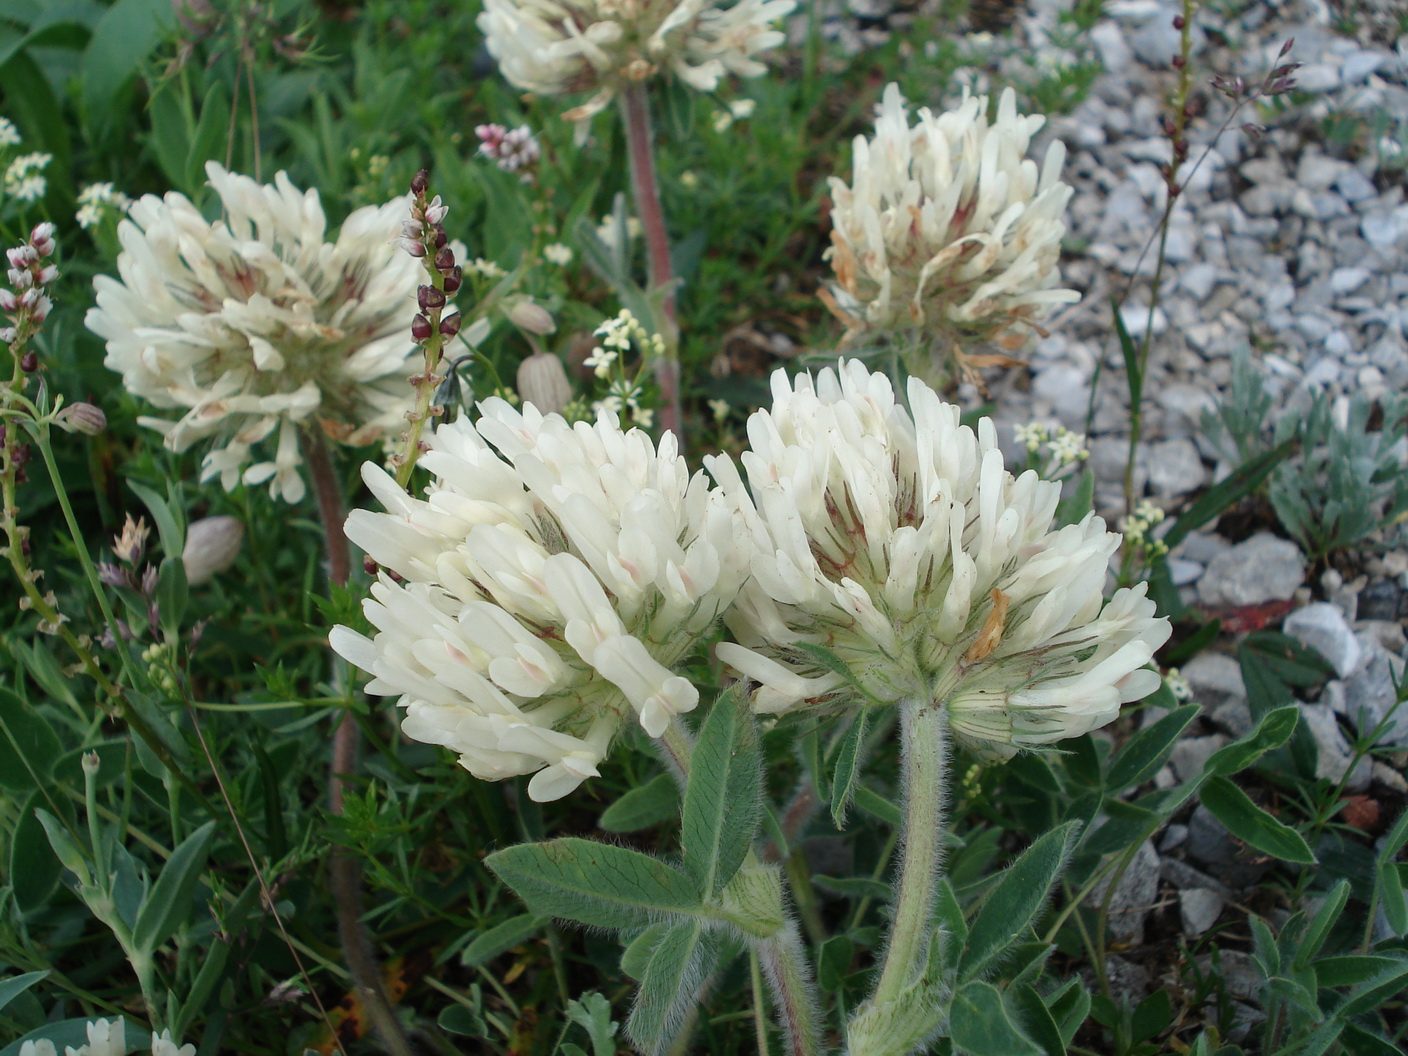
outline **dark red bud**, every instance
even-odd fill
[[[460,330],[462,318],[460,314],[456,313],[442,320],[439,327],[439,331],[442,336],[446,338],[452,338],[456,336]]]
[[[443,272],[442,273],[444,288],[444,292],[449,295],[452,295],[458,291],[462,285],[462,269],[458,265]]]
[[[431,325],[428,319],[423,315],[417,314],[413,322],[411,331],[413,339],[418,342],[423,342],[430,338],[432,331]]]
[[[1162,119],[1162,129],[1166,137],[1173,138],[1176,134],[1176,126],[1172,118],[1165,115]]]
[[[32,373],[38,368],[38,357],[37,352],[31,349],[22,356],[20,362],[21,370],[26,373]]]
[[[447,247],[443,247],[438,250],[434,259],[434,267],[443,274],[455,266],[455,259],[453,251]]]
[[[1295,39],[1296,38],[1292,37],[1286,40],[1280,49],[1279,56],[1284,56],[1289,53],[1294,45]]]
[[[432,312],[442,308],[446,303],[446,296],[442,291],[433,286],[427,285],[421,285],[418,289],[418,304],[422,312]]]
[[[376,575],[378,566],[375,560],[368,555],[364,555],[363,562],[364,571],[370,576]]]
[[[438,251],[446,246],[448,239],[442,227],[436,225],[434,232],[433,242]]]
[[[26,444],[16,445],[13,453],[12,464],[17,468],[22,468],[29,462],[31,455],[30,447]]]
[[[1182,31],[1186,25],[1186,19],[1181,15],[1175,15],[1172,23],[1174,30]]]
[[[1174,69],[1181,69],[1185,66],[1186,62],[1185,58],[1181,55],[1175,55],[1170,62]]]
[[[410,188],[412,193],[418,196],[423,196],[427,192],[429,183],[428,170],[422,169],[416,173],[411,182]]]

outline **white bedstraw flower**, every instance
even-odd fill
[[[0,117],[0,148],[20,145],[22,138],[15,124],[8,118]]]
[[[408,212],[405,198],[352,212],[333,243],[326,241],[326,219],[316,190],[301,192],[280,172],[271,187],[209,163],[206,170],[220,200],[221,219],[209,222],[183,194],[148,195],[133,204],[117,232],[124,250],[117,261],[120,278],[95,278],[98,306],[87,313],[87,327],[107,340],[106,366],[121,373],[127,390],[161,408],[181,411],[179,419],[143,417],[140,421],[164,434],[166,447],[179,452],[208,437],[215,441],[203,464],[202,480],[217,476],[225,488],[270,481],[271,494],[295,503],[305,494],[298,431],[319,426],[333,440],[360,446],[403,428],[414,394],[406,379],[414,371],[417,352],[410,335],[420,263],[392,245]],[[275,450],[272,460],[257,461],[252,448],[262,441]]]
[[[376,633],[372,639],[340,626],[330,636],[335,651],[373,676],[367,692],[400,698],[407,736],[453,749],[469,772],[488,781],[534,772],[528,794],[538,802],[561,798],[593,775],[626,717],[633,715],[649,736],[661,736],[673,715],[694,709],[699,695],[691,683],[671,670],[735,599],[746,573],[749,553],[734,510],[700,472],[690,477],[671,433],[656,447],[645,432],[623,431],[610,416],[574,424],[525,404],[521,413],[499,398],[489,398],[477,426],[460,419],[437,430],[421,463],[436,476],[424,500],[410,498],[374,463],[363,466],[363,478],[388,513],[354,511],[347,521],[347,535],[383,568],[363,608]]]
[[[727,620],[739,643],[718,646],[719,658],[761,684],[753,701],[759,712],[785,712],[813,705],[859,703],[853,686],[798,646],[802,642],[824,646],[844,662],[872,701],[932,700],[945,704],[954,736],[986,757],[1002,758],[1088,731],[1113,720],[1121,706],[1156,689],[1160,676],[1144,667],[1171,632],[1140,585],[1103,600],[1107,563],[1121,541],[1093,514],[1077,524],[1051,530],[1061,488],[1029,471],[1015,478],[1005,469],[991,420],[981,419],[976,432],[959,424],[960,412],[915,378],[908,383],[910,412],[897,403],[887,378],[852,360],[789,383],[782,370],[773,375],[773,408],[753,414],[747,426],[752,449],[743,455],[751,497],[727,459],[713,459],[708,467],[756,526],[752,578]]]
[[[885,88],[873,138],[855,138],[852,182],[830,178],[833,230],[830,257],[838,282],[833,291],[839,309],[854,329],[890,330],[921,326],[953,340],[976,337],[1016,349],[1027,340],[1031,323],[1053,304],[1078,301],[1076,291],[1056,288],[1064,210],[1072,189],[1058,179],[1066,152],[1059,140],[1050,146],[1041,166],[1025,157],[1031,138],[1046,119],[1018,114],[1012,89],[1002,92],[994,123],[987,123],[988,98],[966,95],[956,109],[936,116],[922,108],[912,128],[897,84]]]
[[[486,44],[508,81],[523,90],[549,96],[586,91],[595,92],[590,100],[566,113],[568,120],[584,121],[603,109],[623,86],[662,73],[671,73],[695,90],[712,91],[727,72],[752,78],[766,69],[754,56],[782,43],[786,36],[772,24],[794,8],[794,0],[504,0],[486,0],[477,24],[486,36]]]

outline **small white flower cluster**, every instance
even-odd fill
[[[0,149],[22,144],[22,138],[16,125],[9,118],[0,117]]]
[[[367,692],[400,697],[407,736],[456,750],[465,769],[488,781],[534,772],[528,794],[537,801],[557,800],[592,775],[629,714],[649,736],[661,736],[673,715],[695,708],[698,690],[671,670],[732,602],[747,573],[748,552],[736,516],[700,472],[690,477],[670,433],[657,446],[638,429],[624,434],[611,416],[573,425],[526,404],[521,414],[500,399],[490,397],[476,426],[460,419],[437,430],[421,463],[435,475],[424,500],[409,498],[378,466],[364,465],[363,478],[388,513],[353,512],[346,535],[383,568],[363,609],[377,632],[373,640],[339,626],[330,639],[339,654],[375,676]]]
[[[131,204],[131,199],[124,194],[115,190],[112,182],[102,182],[85,186],[78,194],[77,201],[80,207],[76,215],[76,220],[81,228],[86,229],[96,226],[113,211],[123,215]]]
[[[31,202],[43,197],[47,189],[47,182],[42,173],[52,159],[52,155],[48,153],[35,152],[18,156],[11,161],[4,173],[3,184],[6,194],[25,202]]]
[[[629,351],[633,341],[647,357],[663,355],[664,341],[662,335],[649,333],[629,309],[622,308],[617,315],[601,324],[593,333],[602,340],[593,349],[583,365],[592,369],[596,377],[603,379],[609,377],[621,354]]]
[[[1058,178],[1066,153],[1059,140],[1051,145],[1041,167],[1024,156],[1044,117],[1018,115],[1014,91],[1004,90],[991,125],[987,119],[988,98],[967,95],[956,109],[936,116],[922,108],[912,128],[897,84],[885,88],[873,138],[855,139],[852,182],[831,178],[833,231],[830,257],[838,282],[832,292],[837,310],[852,329],[888,331],[921,326],[952,341],[979,337],[1014,349],[1026,342],[1035,320],[1051,305],[1079,300],[1076,291],[1056,288],[1061,240],[1066,230],[1061,217],[1072,190]]]
[[[737,120],[745,119],[752,116],[756,108],[755,100],[745,98],[736,100],[728,104],[727,108],[716,112],[712,120],[712,126],[716,132],[722,133],[730,129]]]
[[[698,91],[712,91],[727,72],[748,77],[760,75],[766,69],[754,56],[783,42],[785,37],[772,23],[794,9],[794,0],[570,0],[486,0],[478,24],[505,77],[520,89],[550,96],[589,90],[595,93],[586,103],[567,112],[568,120],[583,121],[604,109],[624,86],[667,71]]]
[[[1193,690],[1190,682],[1177,667],[1170,667],[1163,673],[1163,681],[1176,700],[1183,702],[1193,699]]]
[[[221,201],[223,219],[210,223],[191,201],[178,193],[140,198],[118,228],[120,280],[100,275],[95,281],[97,307],[88,312],[87,326],[107,341],[106,365],[122,374],[126,389],[158,407],[183,410],[179,420],[145,417],[138,420],[164,434],[166,446],[178,452],[209,436],[216,445],[204,458],[202,480],[218,476],[225,489],[269,481],[272,495],[294,503],[304,496],[299,430],[318,427],[334,440],[358,446],[401,430],[414,395],[406,379],[413,372],[416,350],[410,334],[420,265],[393,244],[408,209],[405,198],[352,212],[334,242],[326,242],[326,219],[316,191],[301,192],[280,172],[268,187],[209,163],[206,171]],[[277,432],[274,459],[251,463],[253,447]]]
[[[543,247],[543,257],[549,262],[560,267],[567,267],[573,259],[574,254],[571,248],[561,243],[551,243]]]
[[[1090,454],[1086,436],[1057,425],[1054,432],[1042,421],[1033,421],[1014,426],[1013,435],[1016,442],[1024,446],[1030,456],[1038,456],[1044,448],[1049,459],[1049,464],[1042,466],[1035,465],[1030,457],[1028,464],[1031,468],[1036,468],[1046,479],[1055,479],[1061,471],[1087,459]]]
[[[1121,519],[1119,523],[1119,531],[1123,534],[1126,545],[1133,549],[1141,550],[1147,560],[1166,555],[1169,547],[1162,540],[1154,539],[1150,533],[1153,527],[1165,520],[1165,512],[1151,500],[1146,499],[1137,506],[1132,515]]]
[[[499,124],[477,125],[474,131],[481,142],[478,151],[480,155],[494,160],[498,168],[503,171],[520,173],[525,182],[531,179],[531,169],[538,161],[541,151],[538,141],[530,128],[526,125],[510,130]]]
[[[751,489],[746,489],[729,459],[717,457],[705,463],[754,528],[753,577],[725,619],[738,642],[718,645],[718,657],[761,684],[753,706],[761,712],[785,712],[808,706],[858,702],[851,683],[798,645],[822,645],[847,665],[871,704],[916,697],[945,702],[954,736],[984,756],[1001,758],[1089,731],[1112,720],[1122,705],[1156,689],[1159,675],[1145,666],[1171,632],[1140,585],[1102,600],[1108,561],[1121,541],[1096,517],[1052,531],[1061,486],[1030,471],[1015,478],[1005,470],[991,420],[982,419],[976,433],[960,424],[960,412],[915,378],[908,383],[909,412],[896,401],[888,379],[852,361],[816,377],[773,375],[773,407],[749,419],[750,448],[742,457]]]
[[[473,276],[488,280],[496,280],[503,277],[508,273],[495,261],[481,257],[467,261],[463,266],[464,271]]]
[[[65,1045],[64,1056],[126,1056],[128,1049],[125,1036],[125,1019],[118,1017],[112,1020],[102,1019],[88,1022],[86,1029],[88,1042],[77,1048]],[[152,1056],[195,1056],[196,1048],[193,1044],[178,1046],[173,1041],[169,1030],[164,1030],[159,1034],[152,1032],[150,1049]],[[58,1056],[56,1047],[52,1041],[42,1039],[37,1041],[26,1041],[20,1047],[19,1056]]]

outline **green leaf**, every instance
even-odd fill
[[[852,898],[870,898],[883,901],[889,901],[893,892],[890,884],[867,877],[832,877],[822,874],[812,874],[811,881],[814,885]]]
[[[1297,450],[1300,442],[1293,438],[1266,452],[1251,459],[1235,470],[1226,478],[1207,490],[1180,515],[1162,538],[1171,551],[1193,531],[1219,516],[1226,510],[1259,487],[1277,466]]]
[[[855,789],[859,769],[860,757],[868,724],[868,709],[861,708],[856,710],[837,750],[831,787],[830,806],[834,825],[838,830],[843,828],[844,819]]]
[[[157,529],[165,557],[179,559],[184,549],[185,533],[181,517],[175,512],[165,499],[152,489],[129,479],[128,485],[146,506]]]
[[[853,794],[855,805],[863,811],[896,828],[902,826],[903,814],[898,806],[863,785],[857,785]]]
[[[1055,516],[1056,527],[1062,527],[1079,522],[1094,509],[1094,495],[1095,473],[1088,467],[1082,470],[1071,493],[1058,504]]]
[[[20,994],[36,983],[47,977],[51,971],[45,970],[26,973],[8,978],[0,981],[0,1010],[2,1010]]]
[[[1033,922],[1044,906],[1048,893],[1064,866],[1079,829],[1079,823],[1067,822],[1039,838],[1004,872],[972,922],[966,947],[959,963],[959,978],[965,980],[972,979],[999,959],[1008,948]]]
[[[593,991],[583,994],[580,999],[569,1001],[567,1008],[568,1017],[587,1031],[593,1045],[593,1056],[614,1056],[617,1047],[615,1041],[617,1025],[613,1020],[610,1002],[601,994]]]
[[[1372,1032],[1354,1023],[1345,1023],[1340,1040],[1349,1056],[1402,1056],[1403,1049],[1380,1035]]]
[[[503,953],[520,945],[540,931],[550,918],[543,915],[530,913],[515,916],[487,930],[475,938],[461,953],[460,962],[463,966],[474,967],[484,964]]]
[[[875,706],[885,706],[884,702],[875,697],[857,678],[850,668],[836,653],[822,645],[810,642],[797,642],[795,648],[806,655],[815,662],[843,678],[847,685],[863,700]]]
[[[568,837],[537,844],[520,844],[488,855],[485,864],[536,912],[602,927],[616,928],[640,926],[660,915],[695,915],[703,908],[691,878],[663,861],[635,851],[584,839]]]
[[[192,832],[172,853],[138,912],[133,930],[133,943],[137,949],[150,954],[166,941],[184,922],[192,910],[192,896],[206,862],[209,846],[214,835],[216,823],[212,820]]]
[[[854,952],[854,944],[848,935],[836,935],[827,939],[818,950],[817,984],[823,993],[833,993],[839,991],[845,979],[849,974]]]
[[[1092,1001],[1091,995],[1078,979],[1072,979],[1046,998],[1046,1002],[1061,1030],[1063,1040],[1067,1047],[1071,1044],[1077,1031],[1084,1023],[1090,1012]]]
[[[156,592],[156,600],[162,628],[169,640],[179,640],[181,623],[187,610],[189,595],[184,563],[179,554],[173,557],[167,557],[161,562]]]
[[[1303,864],[1315,864],[1316,860],[1309,846],[1300,834],[1253,803],[1240,788],[1224,777],[1215,776],[1208,779],[1201,791],[1201,801],[1232,834],[1254,848],[1288,862]]]
[[[46,784],[55,762],[62,752],[62,744],[51,726],[35,706],[25,702],[10,689],[0,686],[0,788],[17,793],[26,793]]]
[[[644,784],[628,791],[602,813],[597,824],[604,831],[620,833],[636,832],[656,825],[676,816],[679,808],[678,786],[672,775],[662,773]]]
[[[1039,993],[1030,984],[1023,983],[1010,986],[1008,997],[1018,1014],[1025,1033],[1036,1042],[1045,1056],[1065,1056],[1067,1050],[1065,1042],[1050,1009]]]
[[[83,101],[90,128],[105,131],[126,103],[128,93],[124,90],[135,76],[141,63],[162,40],[173,18],[171,5],[165,0],[117,0],[95,27],[80,68],[83,72]]]
[[[1304,970],[1318,954],[1330,930],[1339,918],[1349,897],[1350,887],[1348,880],[1341,880],[1325,897],[1320,907],[1309,923],[1298,945],[1292,964],[1294,970]]]
[[[1381,974],[1403,966],[1403,961],[1398,958],[1376,955],[1348,955],[1322,958],[1314,962],[1317,986],[1323,988],[1357,986]]]
[[[34,808],[34,813],[43,827],[53,850],[62,864],[72,872],[82,884],[91,884],[91,874],[87,857],[82,849],[62,821],[42,808]]]
[[[62,871],[62,864],[53,849],[35,809],[38,804],[46,801],[43,789],[35,789],[21,807],[10,838],[8,876],[12,886],[15,902],[23,912],[31,912],[45,906],[58,884]],[[0,1008],[4,1005],[2,984],[0,984]]]
[[[627,1032],[636,1048],[648,1056],[660,1056],[672,1048],[717,960],[717,948],[710,935],[706,934],[703,920],[693,919],[672,925],[652,954],[644,974],[634,1007],[627,1021]]]
[[[762,796],[758,735],[750,710],[740,704],[741,693],[734,687],[719,696],[702,725],[692,758],[682,812],[681,835],[684,863],[705,900],[717,894],[732,879],[752,845],[758,825]]]
[[[1138,407],[1142,400],[1143,373],[1141,369],[1139,349],[1132,339],[1123,321],[1119,303],[1115,298],[1111,296],[1111,306],[1116,332],[1122,352],[1127,378],[1127,386],[1131,407]]]
[[[1210,757],[1205,767],[1205,773],[1209,775],[1229,776],[1245,769],[1267,752],[1284,745],[1292,735],[1299,720],[1297,707],[1277,707],[1265,713],[1256,729],[1250,733],[1217,751]]]
[[[1376,867],[1376,888],[1386,921],[1393,932],[1401,937],[1408,933],[1408,903],[1398,866],[1392,861],[1380,861]]]
[[[1186,705],[1170,713],[1136,735],[1122,748],[1111,764],[1106,782],[1106,792],[1112,795],[1128,788],[1138,786],[1151,778],[1160,769],[1171,753],[1181,733],[1197,716],[1200,710],[1199,705]]]
[[[668,922],[659,922],[646,928],[627,945],[621,956],[621,967],[623,972],[631,978],[638,981],[643,978],[651,956],[671,926]]]
[[[479,1008],[471,1008],[459,1003],[452,1003],[445,1007],[437,1018],[437,1026],[448,1033],[464,1037],[489,1038],[489,1033]]]
[[[941,876],[935,890],[934,916],[941,924],[949,936],[946,942],[951,946],[955,945],[960,949],[966,944],[969,931],[965,915],[948,877]]]
[[[1277,632],[1259,631],[1250,635],[1238,646],[1238,660],[1253,717],[1260,717],[1272,709],[1292,704],[1295,698],[1293,688],[1316,685],[1333,675],[1333,670],[1320,655],[1289,636]]]
[[[1336,1012],[1337,1017],[1347,1018],[1378,1009],[1387,1001],[1392,998],[1408,984],[1408,960],[1393,958],[1393,963],[1362,983],[1355,986],[1344,1003]]]
[[[950,1013],[950,1032],[956,1049],[974,1056],[1041,1056],[1042,1050],[1009,1016],[1000,991],[989,983],[975,980],[966,984],[954,996]]]

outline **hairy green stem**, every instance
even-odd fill
[[[662,335],[665,339],[665,352],[655,362],[654,369],[661,399],[661,428],[676,433],[682,450],[684,444],[675,302],[669,244],[660,199],[653,154],[653,138],[646,89],[643,82],[634,82],[621,95],[633,190],[646,244],[649,270],[648,286],[651,293],[662,292],[665,323],[670,332]]]

